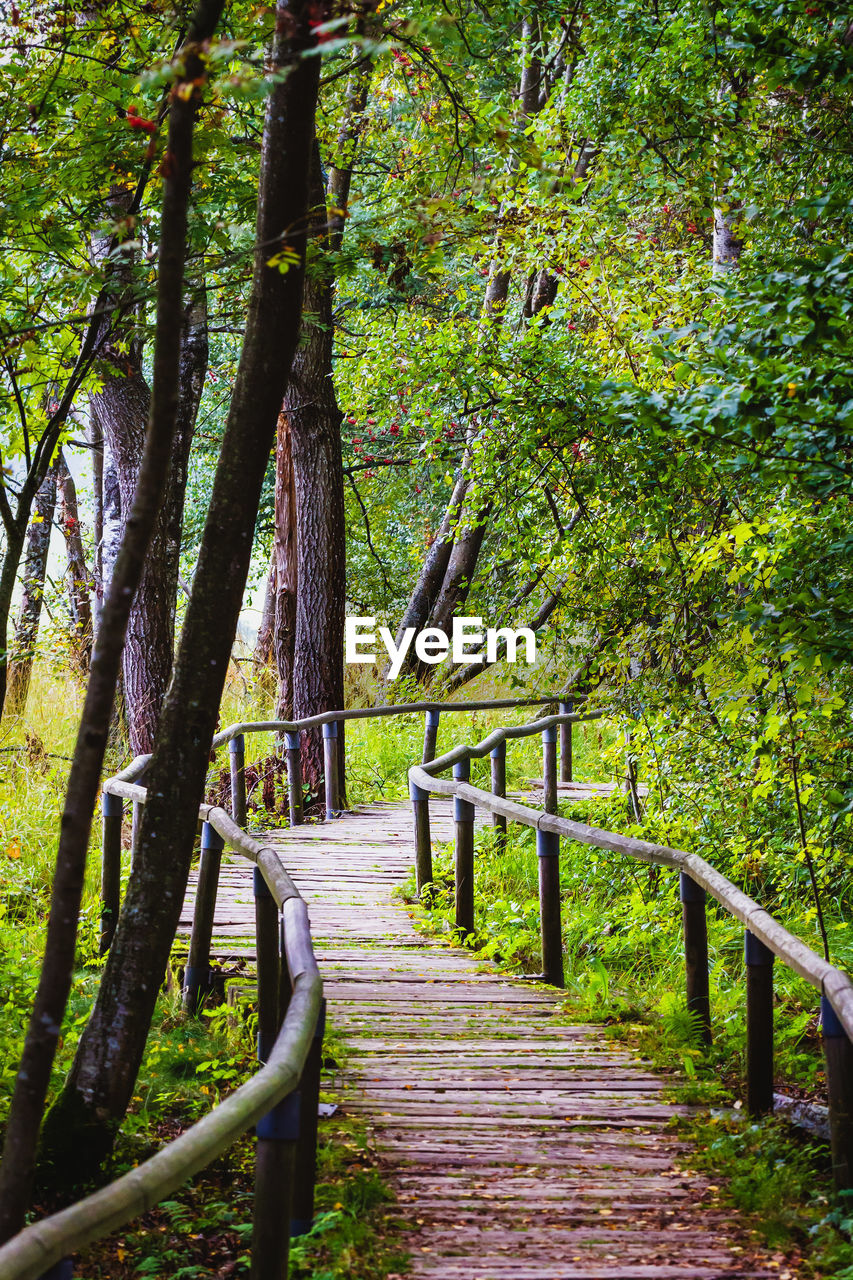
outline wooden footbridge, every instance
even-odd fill
[[[231,744],[233,813],[203,805],[202,853],[180,928],[191,935],[184,996],[190,1016],[204,997],[213,961],[243,957],[256,973],[260,1068],[254,1078],[151,1160],[80,1203],[23,1231],[0,1251],[1,1280],[30,1280],[59,1275],[67,1257],[157,1203],[253,1125],[258,1127],[252,1274],[255,1280],[285,1280],[289,1237],[311,1229],[324,1010],[350,1046],[346,1067],[332,1082],[346,1109],[364,1116],[378,1160],[396,1197],[413,1278],[441,1280],[717,1280],[785,1275],[784,1264],[762,1255],[704,1178],[689,1171],[672,1119],[685,1109],[666,1100],[663,1079],[595,1027],[574,1024],[563,1006],[558,858],[562,836],[679,871],[681,880],[688,1004],[710,1035],[705,899],[708,892],[746,925],[748,1106],[757,1113],[772,1107],[772,961],[778,955],[821,991],[836,1177],[840,1188],[853,1186],[853,985],[697,856],[601,831],[556,816],[558,772],[570,773],[571,710],[493,733],[481,743],[433,759],[438,707],[429,705],[424,760],[410,770],[412,806],[379,804],[342,812],[334,782],[327,790],[327,822],[301,823],[298,725],[239,725],[220,734],[214,745]],[[485,818],[498,826],[512,820],[537,829],[544,982],[506,977],[461,946],[445,946],[419,932],[395,889],[415,865],[427,901],[433,839],[455,841],[457,925],[462,936],[473,927],[474,825]],[[248,731],[275,727],[287,733],[292,826],[251,837],[245,827],[244,740]],[[505,798],[505,744],[532,733],[543,734],[543,808]],[[143,762],[105,785],[105,946],[117,904],[112,897],[123,801],[145,802],[138,780]],[[326,778],[338,779],[336,721],[361,715],[399,713],[412,707],[329,714],[308,723],[326,722]],[[491,791],[469,785],[470,760],[491,756]]]

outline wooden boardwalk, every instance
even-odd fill
[[[352,1050],[346,1071],[335,1079],[347,1110],[365,1116],[386,1177],[398,1198],[414,1280],[722,1280],[726,1277],[787,1275],[783,1262],[761,1260],[730,1216],[717,1208],[707,1179],[680,1168],[681,1145],[670,1124],[678,1108],[661,1097],[665,1081],[594,1027],[569,1024],[557,992],[499,974],[465,950],[443,946],[417,933],[404,905],[391,891],[407,876],[412,860],[411,819],[404,806],[374,805],[332,822],[272,834],[307,903],[332,1021]],[[251,955],[253,919],[251,868],[239,859],[224,862],[215,930],[215,951],[222,958]],[[451,839],[451,805],[431,800],[434,838]]]

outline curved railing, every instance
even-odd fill
[[[698,855],[588,826],[557,815],[556,736],[558,727],[595,716],[554,715],[520,726],[496,729],[475,746],[459,746],[434,760],[410,768],[409,776],[414,815],[416,864],[419,890],[427,900],[433,875],[428,799],[430,793],[453,797],[455,826],[455,909],[457,926],[464,935],[474,930],[474,810],[479,807],[490,813],[496,826],[504,831],[509,820],[536,830],[544,978],[554,985],[563,986],[562,932],[559,875],[559,844],[562,837],[680,872],[688,1008],[696,1017],[706,1043],[711,1041],[711,1026],[706,908],[707,894],[745,926],[745,958],[747,974],[747,1104],[755,1115],[773,1110],[773,959],[778,958],[821,993],[821,1011],[835,1179],[842,1190],[853,1186],[853,980],[797,938],[751,898]],[[506,742],[539,733],[543,737],[544,810],[537,810],[506,798]],[[470,761],[488,755],[491,759],[491,792],[470,785]],[[452,768],[453,778],[439,776]]]
[[[201,851],[183,999],[189,1013],[197,1012],[210,980],[210,953],[221,857],[225,846],[254,864],[258,997],[258,1072],[192,1127],[144,1163],[97,1192],[23,1230],[0,1249],[0,1280],[65,1280],[62,1264],[73,1253],[117,1230],[158,1203],[211,1162],[255,1124],[258,1136],[252,1250],[252,1280],[279,1280],[286,1273],[289,1238],[309,1229],[313,1211],[319,1085],[324,1017],[322,983],[314,956],[307,909],[277,850],[247,835],[244,739],[248,732],[276,731],[286,737],[291,821],[301,823],[300,731],[324,726],[327,815],[338,812],[337,724],[341,721],[425,712],[424,760],[432,759],[441,714],[555,703],[561,695],[538,697],[459,703],[426,702],[332,712],[295,721],[268,721],[232,725],[215,736],[213,748],[230,743],[233,814],[217,806],[200,805]],[[150,757],[142,755],[103,785],[102,952],[110,946],[120,905],[123,803],[145,804],[146,790],[141,782]]]

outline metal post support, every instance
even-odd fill
[[[135,865],[138,841],[138,836],[144,802],[134,800],[132,804],[131,823],[131,870]],[[138,785],[144,784],[148,771],[147,763],[135,780]]]
[[[285,732],[285,744],[287,764],[288,784],[289,818],[291,826],[300,825],[303,821],[303,806],[300,732]]]
[[[121,797],[113,795],[105,791],[102,795],[103,830],[101,880],[101,912],[100,955],[106,954],[110,946],[114,935],[120,908],[121,872],[121,842],[124,804]]]
[[[502,798],[506,798],[506,742],[503,741],[490,751],[491,781],[491,789],[493,794]],[[505,837],[506,829],[506,819],[504,815],[493,814],[492,819],[493,827]]]
[[[821,996],[821,1024],[826,1070],[833,1172],[836,1188],[839,1192],[853,1190],[853,1045],[827,997]]]
[[[310,1231],[313,1222],[317,1161],[318,1108],[319,1102],[323,1038],[325,1029],[326,1001],[323,999],[313,1038],[300,1081],[300,1126],[296,1152],[296,1175],[291,1224],[291,1237],[300,1236]]]
[[[454,796],[455,844],[455,923],[465,936],[472,933],[474,928],[474,805]],[[470,762],[466,760],[453,765],[453,776],[456,781],[468,781],[470,777]]]
[[[537,829],[536,840],[539,870],[539,884],[543,977],[551,985],[560,988],[564,987],[559,863],[560,841],[559,835]]]
[[[253,1225],[251,1252],[251,1280],[287,1280],[291,1221],[295,1187],[296,1154],[300,1124],[300,1096],[297,1090],[288,1096],[263,1117],[257,1126],[256,1164]]]
[[[255,906],[257,970],[258,1014],[257,1053],[259,1061],[266,1062],[280,1029],[279,1006],[279,952],[280,918],[277,906],[260,868],[255,867],[253,873],[253,886]]]
[[[40,1280],[73,1280],[73,1262],[72,1258],[66,1258],[59,1261],[40,1277]]]
[[[421,898],[428,895],[428,888],[433,880],[433,872],[429,804],[429,792],[411,782],[410,791],[413,809],[413,817],[415,848],[415,859],[418,893]]]
[[[751,1115],[761,1115],[773,1110],[773,971],[774,953],[750,931],[745,929],[744,948],[747,977],[747,1107]]]
[[[324,773],[326,816],[327,821],[333,818],[339,813],[340,809],[338,794],[338,760],[337,756],[338,738],[338,725],[336,721],[323,724],[324,756]]]
[[[430,709],[425,712],[425,727],[422,763],[427,764],[435,759],[438,732],[440,721],[440,711]]]
[[[184,977],[183,998],[184,1008],[191,1014],[197,1013],[209,985],[210,969],[210,953],[221,860],[224,840],[210,824],[205,822],[202,830],[200,858],[188,959]]]
[[[560,782],[571,782],[573,778],[573,723],[560,724],[559,736],[560,740]],[[572,699],[559,701],[559,715],[572,715],[574,708],[574,703]]]
[[[543,756],[543,776],[544,806],[545,812],[553,814],[557,812],[557,737],[556,726],[551,725],[542,732]]]
[[[712,1041],[709,986],[709,968],[705,890],[682,871],[680,877],[680,899],[682,904],[687,1006],[688,1011],[695,1019],[699,1028],[702,1042],[708,1046]]]
[[[241,734],[231,739],[229,743],[229,750],[232,802],[231,809],[233,821],[239,826],[245,828],[246,824],[246,792],[245,769],[245,737]]]
[[[278,996],[278,1015],[279,1027],[283,1024],[289,1005],[292,994],[292,984],[287,959],[285,935],[285,922],[283,914],[279,915],[279,973]]]

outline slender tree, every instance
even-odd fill
[[[250,562],[254,528],[264,479],[299,330],[305,250],[309,170],[320,62],[315,53],[318,9],[315,0],[279,5],[270,73],[272,88],[266,113],[261,156],[254,272],[245,333],[185,622],[147,776],[148,799],[139,825],[137,855],[93,1012],[81,1038],[71,1072],[45,1127],[45,1148],[63,1184],[75,1183],[92,1171],[108,1151],[132,1095],[151,1020],[183,903],[213,736]]]
[[[158,265],[157,316],[151,406],[145,449],[134,499],[101,620],[67,789],[52,889],[44,960],[11,1105],[0,1172],[0,1241],[8,1238],[21,1228],[32,1193],[37,1143],[51,1072],[71,984],[88,843],[106,745],[128,617],[166,487],[178,407],[183,280],[192,162],[192,140],[200,91],[206,72],[204,43],[212,36],[221,14],[222,0],[203,0],[192,21],[189,40],[179,55],[170,107]]]
[[[15,624],[7,699],[7,711],[13,715],[25,712],[42,609],[50,542],[56,503],[57,485],[56,462],[49,469],[38,491],[28,532],[23,574],[21,602]]]

